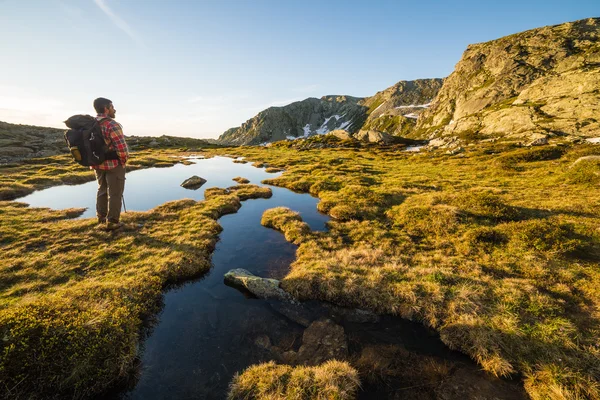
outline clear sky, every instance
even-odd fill
[[[209,1],[205,0],[0,0],[0,121],[64,128],[62,121],[71,115],[81,113],[93,114],[92,99],[102,96],[112,100],[117,110],[116,119],[123,124],[126,135],[216,137],[228,128],[237,126],[267,107],[330,94],[369,96],[401,80],[449,76],[468,44],[486,41],[532,28],[600,16],[600,0],[441,1],[267,0]]]

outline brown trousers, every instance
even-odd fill
[[[98,186],[96,208],[98,220],[101,221],[107,220],[109,222],[118,223],[120,218],[122,198],[124,190],[125,180],[125,169],[123,165],[119,165],[111,170],[95,170],[96,178],[98,182]]]

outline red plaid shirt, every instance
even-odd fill
[[[109,144],[109,150],[115,150],[120,160],[105,160],[102,164],[89,167],[92,169],[109,170],[115,168],[120,164],[125,165],[127,161],[129,153],[127,144],[126,143],[121,125],[105,114],[98,114],[96,118],[97,120],[104,119],[100,124],[102,133]]]

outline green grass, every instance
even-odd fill
[[[265,213],[263,223],[283,232],[290,241],[299,244],[296,259],[281,286],[300,299],[316,299],[417,320],[437,330],[447,345],[468,355],[490,374],[521,377],[530,396],[535,399],[600,398],[600,376],[600,198],[597,160],[582,157],[600,154],[598,146],[586,144],[524,149],[502,142],[469,145],[461,156],[446,155],[443,150],[413,154],[399,152],[397,147],[345,148],[338,139],[311,139],[267,146],[206,150],[205,155],[237,154],[251,162],[286,171],[280,176],[264,182],[319,196],[318,208],[332,217],[328,232],[311,232],[292,210],[278,209]],[[128,371],[136,351],[137,336],[144,317],[155,312],[155,304],[165,283],[195,276],[208,268],[210,253],[220,229],[215,220],[224,213],[236,211],[242,198],[271,195],[267,191],[241,185],[226,189],[208,189],[205,202],[182,201],[166,204],[146,213],[126,213],[126,229],[113,235],[95,229],[92,220],[72,220],[79,210],[57,211],[26,208],[15,202],[0,202],[0,246],[4,256],[0,268],[0,326],[1,348],[0,379],[11,397],[31,398],[56,389],[80,398],[100,391]],[[12,195],[59,182],[89,180],[89,172],[78,169],[59,157],[3,167],[0,193]],[[148,166],[163,162],[170,153],[147,153]],[[307,142],[325,146],[318,149],[307,147]]]
[[[318,208],[333,218],[326,233],[301,232],[299,219],[291,216],[288,221],[270,224],[299,246],[296,259],[281,286],[299,299],[319,299],[350,307],[358,307],[418,320],[438,330],[444,343],[469,355],[488,372],[500,376],[522,376],[526,390],[532,398],[600,398],[600,312],[600,197],[597,161],[573,162],[580,157],[599,152],[594,145],[569,145],[522,149],[500,143],[477,143],[460,156],[448,156],[441,151],[416,154],[399,153],[393,149],[322,149],[299,152],[281,146],[235,149],[236,154],[285,169],[283,176],[265,182],[316,195],[321,199]],[[270,211],[281,218],[290,212]]]
[[[309,400],[354,400],[360,384],[357,371],[345,362],[332,360],[315,367],[278,365],[273,362],[269,362],[249,367],[243,373],[235,375],[231,383],[228,399],[233,400],[299,400],[304,399]]]
[[[61,394],[74,398],[85,398],[100,393],[120,378],[128,376],[138,351],[139,337],[144,320],[157,311],[162,290],[165,285],[197,276],[210,268],[210,258],[221,228],[216,221],[221,215],[238,211],[241,198],[270,197],[270,190],[252,185],[244,185],[208,195],[205,201],[182,200],[167,203],[147,212],[129,212],[123,215],[124,228],[114,233],[99,229],[94,219],[72,220],[84,210],[56,210],[28,208],[17,202],[0,202],[0,213],[3,223],[0,228],[0,245],[3,255],[0,267],[0,357],[0,385],[3,389],[3,399],[34,399]]]

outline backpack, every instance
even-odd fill
[[[69,129],[64,134],[65,140],[73,158],[76,162],[84,166],[93,166],[101,164],[106,160],[110,160],[119,159],[115,151],[109,150],[108,142],[105,139],[101,129],[100,122],[105,119],[98,120],[90,115],[75,115],[64,121]]]

